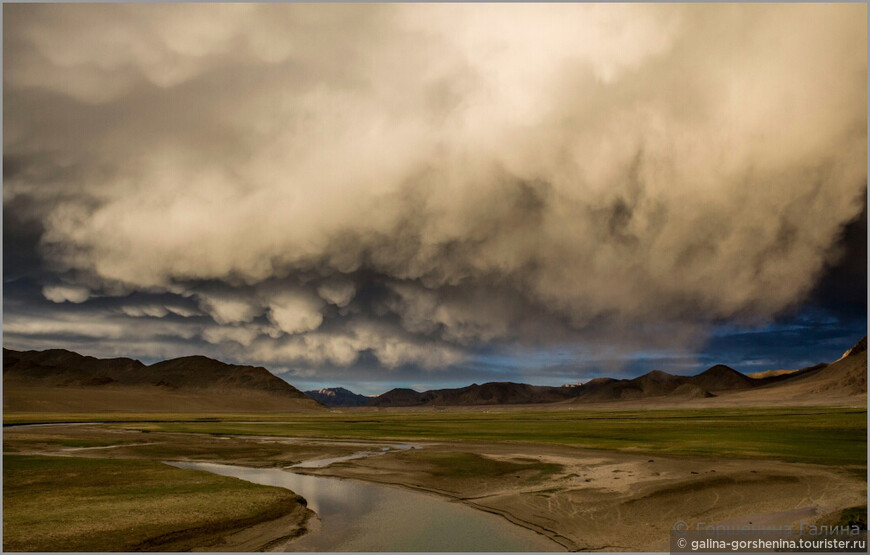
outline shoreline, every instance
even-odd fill
[[[578,551],[578,546],[568,538],[559,534],[555,531],[540,526],[520,518],[507,511],[481,505],[476,503],[470,498],[466,498],[440,489],[416,485],[404,482],[387,481],[369,477],[351,477],[339,474],[331,474],[321,471],[329,469],[325,467],[318,472],[311,472],[304,468],[303,472],[291,471],[300,474],[344,480],[354,480],[386,486],[391,486],[433,495],[446,499],[452,502],[458,502],[476,510],[502,517],[510,523],[540,535],[555,543],[567,551]],[[291,472],[286,467],[280,470]]]
[[[433,494],[504,518],[511,523],[541,535],[568,551],[621,549],[647,551],[667,548],[666,535],[675,521],[690,519],[712,522],[764,516],[785,522],[792,508],[812,508],[814,522],[847,508],[861,504],[866,497],[866,483],[850,476],[848,470],[805,463],[783,463],[775,460],[729,459],[687,456],[666,457],[580,449],[557,447],[533,453],[540,460],[566,463],[563,473],[536,483],[519,484],[510,477],[481,485],[477,491],[471,482],[447,481],[453,491],[444,488],[444,481],[427,472],[424,459],[417,467],[408,458],[378,457],[377,461],[361,459],[336,467],[306,470],[302,473],[390,485]],[[518,444],[463,444],[462,449],[498,460],[515,460],[531,453],[518,453]],[[643,530],[631,526],[630,522],[647,522]],[[433,450],[455,447],[440,442]],[[812,497],[806,497],[807,490],[814,491]]]
[[[303,500],[304,518],[301,522],[293,519],[292,524],[298,524],[298,528],[291,534],[276,533],[276,529],[282,529],[287,524],[280,522],[289,516],[265,522],[238,530],[212,544],[195,547],[191,551],[266,551],[273,547],[280,546],[289,552],[293,542],[320,528],[320,515],[307,507],[307,501],[292,489],[285,486],[276,485],[295,494]],[[556,549],[545,551],[577,551],[577,546],[567,538],[531,522],[525,521],[506,511],[479,505],[468,499],[453,495],[446,491],[416,486],[412,484],[391,482],[310,472],[299,472],[289,467],[271,467],[272,470],[326,479],[366,483],[386,488],[394,488],[437,497],[443,501],[460,503],[468,508],[501,517],[511,525],[533,533],[544,539]],[[263,467],[258,467],[231,461],[196,461],[188,459],[184,461],[164,461],[221,465],[255,470]],[[210,472],[204,469],[198,469],[203,472]],[[242,480],[246,478],[235,477]]]
[[[205,543],[188,549],[192,552],[256,552],[269,551],[274,547],[288,543],[312,531],[311,521],[319,522],[318,515],[303,504],[295,506],[288,514],[273,519],[247,526],[243,526],[212,542]],[[288,534],[287,530],[292,527],[293,531]]]

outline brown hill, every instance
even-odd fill
[[[750,391],[742,392],[732,396],[734,401],[744,403],[785,402],[810,403],[818,404],[839,402],[851,399],[856,400],[867,397],[867,356],[866,337],[845,353],[843,357],[828,365],[818,365],[783,376],[777,376],[773,382],[766,382]]]
[[[799,370],[793,369],[777,369],[775,370],[770,370],[748,373],[747,376],[754,379],[763,379],[781,376],[785,375],[792,374]]]
[[[123,376],[135,377],[140,370],[147,367],[138,360],[126,358],[98,359],[94,357],[80,355],[71,351],[60,349],[20,352],[3,348],[3,362],[4,384],[21,382],[30,385],[53,386],[57,387],[99,385],[115,382]]]
[[[689,401],[693,404],[720,406],[735,404],[757,405],[791,403],[798,404],[861,403],[867,393],[867,342],[865,337],[845,353],[842,358],[831,364],[822,363],[795,371],[761,373],[749,377],[725,365],[716,365],[695,376],[675,376],[662,372],[654,372],[629,380],[598,379],[586,383],[579,387],[575,398],[568,402],[574,404],[619,402],[628,401],[665,405],[675,402]]]
[[[130,358],[99,359],[64,350],[32,351],[21,352],[3,349],[4,412],[91,412],[114,411],[149,412],[261,412],[311,410],[321,406],[294,387],[261,367],[232,365],[201,356],[185,357],[161,362],[148,366]]]
[[[716,365],[695,376],[679,376],[656,370],[632,379],[597,378],[576,387],[561,387],[537,386],[508,382],[493,382],[454,389],[443,389],[420,392],[404,388],[397,388],[372,399],[367,406],[381,407],[458,406],[540,404],[561,402],[580,403],[592,403],[632,401],[654,398],[670,398],[677,400],[712,398],[722,393],[729,393],[750,389],[765,383],[748,377],[725,365]]]
[[[746,389],[756,386],[757,382],[751,378],[727,366],[718,364],[695,376],[687,378],[687,382],[711,392]]]
[[[610,378],[596,378],[580,386],[564,387],[538,386],[509,382],[491,382],[480,385],[476,384],[462,388],[433,390],[420,392],[404,388],[393,389],[371,400],[367,406],[382,407],[444,406],[512,405],[523,404],[546,404],[560,402],[602,402],[635,400],[674,394],[681,398],[710,397],[709,387],[714,386],[718,389],[725,389],[730,383],[740,387],[742,382],[727,372],[743,376],[732,369],[724,367],[715,367],[696,377],[677,376],[656,370],[631,380],[618,380]]]
[[[262,367],[231,365],[200,356],[173,359],[148,366],[129,358],[99,359],[63,350],[20,352],[4,349],[4,411],[100,412],[105,411],[161,412],[287,412],[324,408]],[[459,388],[419,392],[405,388],[397,388],[372,399],[367,407],[473,406],[569,403],[574,404],[623,402],[662,405],[679,402],[709,406],[733,404],[737,405],[854,403],[866,398],[867,366],[867,346],[865,337],[833,364],[821,364],[795,371],[763,373],[757,378],[745,375],[725,365],[716,365],[694,376],[682,376],[656,371],[631,379],[596,378],[580,386],[564,387],[537,386],[510,382],[493,382]]]
[[[687,399],[701,399],[715,397],[715,395],[706,390],[703,389],[696,385],[689,383],[684,383],[671,392],[670,396],[676,399],[686,400]]]
[[[402,407],[419,406],[424,404],[423,398],[423,394],[412,389],[406,388],[395,388],[370,400],[366,406],[387,407]]]
[[[855,345],[843,354],[840,360],[854,354],[859,354],[867,350],[867,336],[865,336]]]
[[[753,387],[753,380],[724,365],[716,365],[695,376],[679,376],[656,370],[637,378],[621,380],[610,379],[606,380],[592,380],[577,388],[574,403],[593,403],[615,401],[636,400],[659,397],[692,398],[705,398],[714,396],[713,392],[728,391]]]
[[[758,372],[747,374],[750,378],[757,380],[759,384],[767,384],[779,382],[802,376],[813,374],[828,366],[828,363],[820,363],[813,366],[795,370],[771,370],[763,372]]]
[[[673,392],[676,388],[685,383],[685,377],[673,375],[659,370],[655,370],[629,381],[637,386],[644,396],[664,395]]]
[[[510,382],[490,382],[481,385],[475,384],[461,388],[432,390],[420,393],[411,389],[401,388],[394,389],[372,399],[367,405],[376,407],[419,406],[465,406],[551,403],[568,399],[574,397],[576,387],[565,387],[537,386]]]
[[[602,379],[592,380],[576,388],[574,398],[579,402],[600,402],[641,399],[648,397],[665,395],[673,391],[685,382],[685,378],[672,375],[662,371],[656,370],[630,380]]]
[[[564,400],[574,396],[573,388],[542,386],[535,386],[527,384],[508,382],[490,382],[481,385],[475,384],[462,388],[437,390],[433,392],[434,396],[427,404],[434,405],[478,405],[501,404],[523,404],[546,403]]]

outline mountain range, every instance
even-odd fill
[[[715,365],[694,376],[679,376],[656,370],[632,379],[597,378],[580,385],[556,387],[507,382],[494,382],[451,389],[439,389],[420,392],[406,388],[397,388],[369,399],[365,406],[378,407],[459,406],[533,404],[581,404],[644,401],[679,402],[700,399],[734,402],[753,401],[765,402],[792,400],[803,402],[813,402],[813,397],[830,402],[866,394],[867,342],[865,337],[832,364],[823,363],[797,370],[762,372],[749,377],[725,365]],[[333,406],[329,398],[318,398],[324,405]]]
[[[99,359],[62,349],[21,352],[3,348],[3,411],[97,412],[102,411],[189,412],[267,411],[286,412],[318,409],[322,406],[264,368],[228,364],[202,356],[183,357],[147,365],[130,358]]]
[[[401,387],[371,398],[340,387],[302,392],[262,367],[228,364],[202,356],[183,357],[147,365],[130,358],[99,359],[60,349],[41,351],[16,351],[3,348],[3,407],[5,412],[288,412],[322,410],[326,407],[432,407],[504,405],[527,405],[578,406],[603,403],[645,403],[764,404],[777,403],[816,404],[850,402],[867,395],[867,342],[865,337],[836,361],[791,371],[778,370],[746,375],[724,365],[715,365],[694,376],[675,375],[656,370],[632,379],[597,378],[580,385],[556,387],[507,382],[495,382],[421,392]]]
[[[368,406],[379,407],[440,406],[461,406],[551,403],[570,399],[576,394],[571,387],[536,386],[522,383],[504,382],[491,382],[480,385],[474,384],[462,388],[433,390],[421,392],[405,388],[396,388],[374,398],[368,402]]]
[[[323,388],[319,390],[305,391],[306,395],[324,405],[331,407],[358,407],[366,405],[371,399],[371,397],[355,393],[342,387],[335,387],[333,388]]]

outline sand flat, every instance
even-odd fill
[[[812,521],[866,501],[866,482],[844,471],[817,465],[752,460],[649,456],[565,447],[477,443],[473,444],[440,442],[414,452],[392,453],[373,458],[353,460],[321,469],[310,469],[312,473],[396,484],[446,495],[483,510],[500,514],[516,523],[545,534],[569,550],[667,550],[668,533],[676,521],[684,521],[695,527],[696,523],[753,522],[781,525]],[[530,459],[562,465],[562,471],[537,482],[515,475],[464,480],[433,475],[421,457],[421,464],[414,465],[414,457],[430,451],[471,453],[502,461],[525,461]]]

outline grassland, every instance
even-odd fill
[[[867,412],[862,409],[835,407],[793,407],[789,408],[761,408],[621,411],[548,411],[340,412],[275,415],[241,415],[117,414],[14,414],[4,416],[4,424],[63,422],[110,422],[110,427],[148,431],[233,435],[308,437],[355,439],[429,440],[553,443],[591,448],[682,455],[701,455],[746,458],[771,458],[791,462],[804,462],[861,468],[867,465]]]
[[[493,412],[471,411],[441,412],[355,412],[272,416],[268,418],[249,415],[239,415],[181,420],[165,417],[125,415],[121,417],[98,415],[103,421],[114,421],[111,427],[149,431],[272,436],[407,440],[433,440],[548,443],[631,452],[720,457],[761,458],[862,468],[867,464],[867,410],[847,408],[796,407],[792,408],[762,408],[620,411],[509,411]],[[96,420],[96,415],[52,415],[57,421]]]
[[[281,517],[299,508],[299,498],[287,490],[255,485],[243,481],[200,472],[178,469],[156,462],[140,460],[113,460],[92,458],[3,455],[3,551],[95,551],[184,550],[209,543],[234,530]]]
[[[186,434],[151,432],[143,433],[133,430],[121,430],[98,424],[89,424],[80,426],[21,428],[4,429],[3,448],[5,454],[45,454],[123,459],[178,460],[190,460],[233,463],[253,467],[284,467],[310,459],[339,457],[359,452],[359,446],[328,443],[324,445],[306,443],[289,445],[280,441],[260,441],[259,436],[230,438],[208,434]]]
[[[674,522],[696,514],[710,522],[748,515],[780,515],[797,507],[817,509],[825,519],[853,518],[843,510],[861,506],[866,496],[866,410],[840,407],[799,407],[791,408],[712,408],[685,410],[465,410],[431,411],[356,410],[274,415],[81,414],[7,415],[5,422],[92,422],[75,426],[17,427],[4,429],[4,455],[22,471],[40,471],[42,458],[24,458],[28,453],[92,457],[87,464],[116,463],[127,471],[140,472],[134,464],[155,465],[165,472],[180,472],[154,462],[169,459],[204,460],[254,466],[286,467],[300,461],[348,455],[365,449],[358,442],[420,442],[422,449],[397,450],[375,457],[349,460],[324,468],[308,468],[304,472],[411,487],[453,497],[480,509],[495,512],[545,534],[569,549],[601,549],[603,545],[657,551]],[[122,482],[102,479],[113,467],[91,467],[94,488],[107,487],[100,495],[57,472],[44,474],[45,483],[29,489],[26,473],[16,478],[21,489],[4,491],[6,549],[184,549],[192,545],[157,528],[209,534],[210,526],[188,518],[223,518],[225,527],[239,527],[253,517],[214,511],[214,507],[236,510],[233,490],[203,488],[201,493],[172,497],[187,485],[161,480],[150,489],[159,494],[148,512],[151,529],[143,531],[127,518],[140,481],[133,477]],[[107,532],[89,536],[111,544],[76,543],[75,536],[52,546],[21,544],[53,531],[52,521],[38,521],[40,507],[58,511],[81,495],[98,512],[77,513],[57,528],[108,526]],[[10,513],[11,495],[19,495],[20,506]],[[60,465],[83,459],[55,457]],[[96,518],[76,521],[83,514],[97,514]],[[646,522],[641,531],[630,523]],[[20,520],[29,513],[34,521]]]

